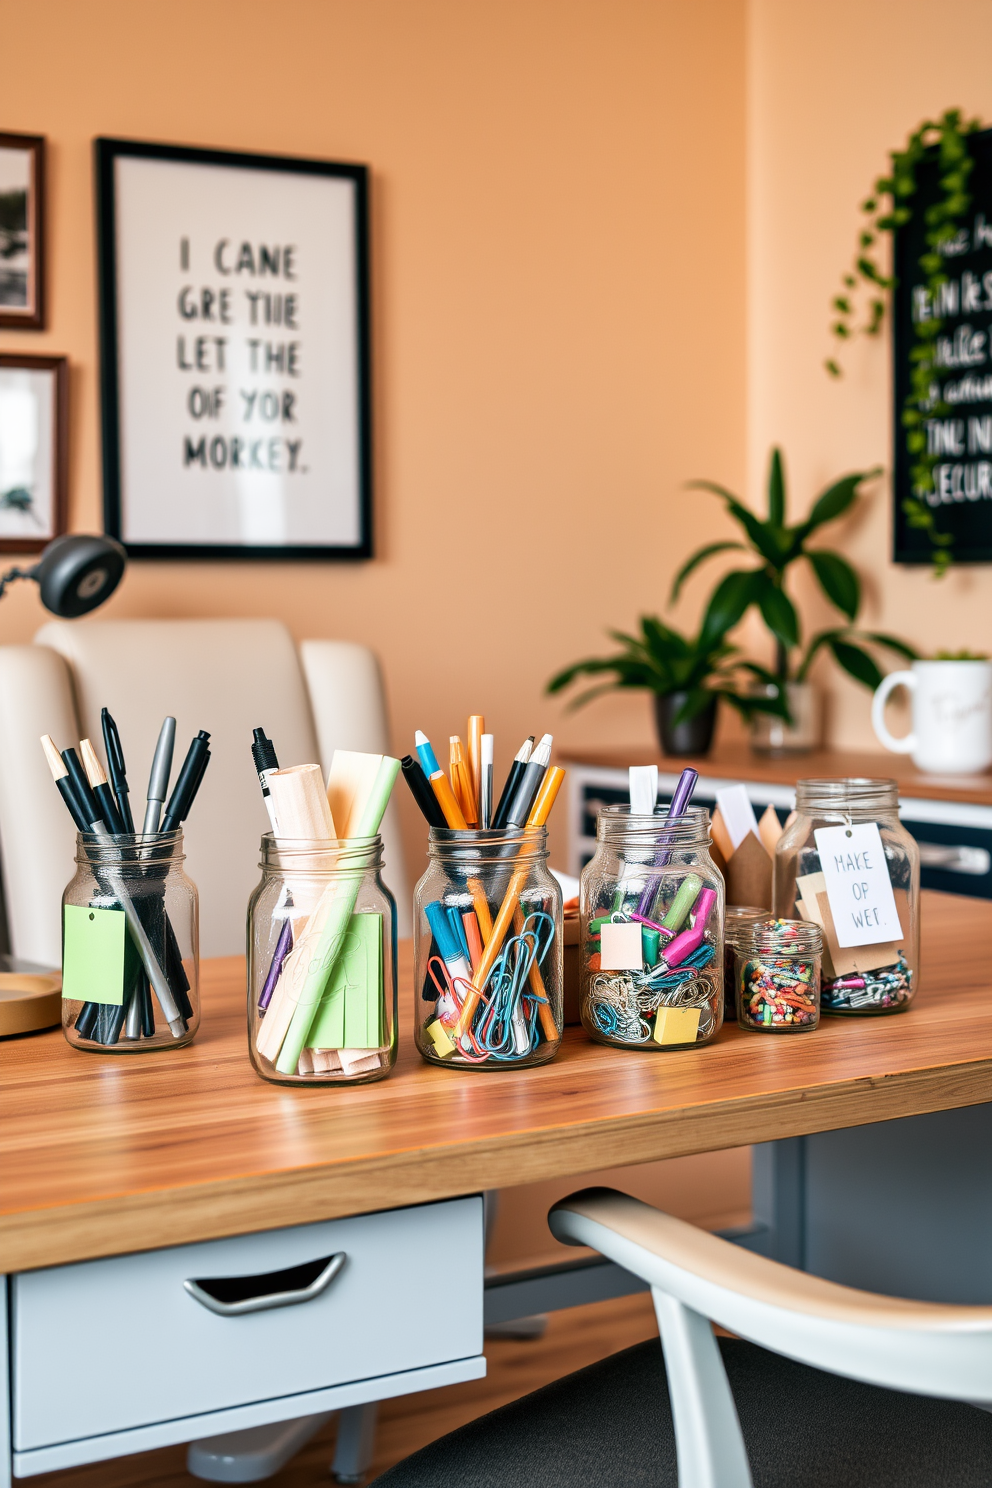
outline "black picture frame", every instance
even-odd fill
[[[966,146],[974,164],[967,185],[971,201],[969,210],[945,255],[946,284],[936,378],[951,416],[925,421],[924,430],[931,453],[943,454],[935,470],[934,508],[939,530],[952,535],[954,564],[988,564],[992,557],[992,322],[992,129],[969,135]],[[895,282],[892,299],[893,335],[893,495],[892,560],[899,565],[930,566],[935,552],[928,531],[912,525],[906,509],[914,490],[902,414],[911,390],[912,354],[915,346],[914,311],[926,282],[918,261],[926,249],[926,210],[943,199],[938,153],[931,149],[918,165],[911,221],[895,231],[893,263]],[[976,450],[973,424],[981,423],[982,447]],[[964,335],[968,351],[957,344]]]
[[[94,140],[98,271],[101,410],[103,465],[104,523],[106,532],[123,543],[130,558],[268,561],[364,560],[373,557],[372,395],[368,199],[368,167],[355,163],[222,150],[102,137]],[[129,539],[126,519],[128,498],[122,466],[122,379],[120,344],[117,162],[126,158],[219,167],[236,172],[272,172],[284,176],[339,178],[351,182],[354,192],[353,232],[354,358],[357,480],[354,495],[357,528],[355,541],[344,543],[292,543],[145,541]]]
[[[27,179],[25,193],[23,230],[26,241],[25,303],[4,302],[4,297],[0,294],[0,328],[27,330],[43,330],[46,326],[45,265],[45,137],[4,132],[0,132],[0,150],[24,154]],[[16,250],[14,236],[21,228],[5,220],[7,214],[0,211],[0,275],[9,254]]]

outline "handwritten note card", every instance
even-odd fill
[[[850,947],[876,944],[901,939],[902,932],[878,827],[874,822],[817,829],[814,833],[839,947]]]

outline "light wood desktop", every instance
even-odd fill
[[[195,1044],[180,1052],[134,1057],[85,1056],[69,1048],[58,1031],[4,1044],[0,1126],[0,1270],[11,1272],[352,1215],[614,1166],[819,1132],[985,1102],[992,1091],[992,927],[986,904],[929,892],[924,895],[921,992],[908,1014],[876,1019],[826,1019],[816,1034],[774,1038],[727,1026],[713,1046],[659,1055],[620,1052],[593,1045],[580,1028],[567,1029],[561,1054],[551,1065],[524,1073],[486,1074],[428,1069],[412,1047],[411,949],[402,946],[400,1055],[392,1078],[360,1089],[287,1089],[263,1083],[251,1070],[246,1049],[243,962],[233,958],[203,964],[203,1023]]]

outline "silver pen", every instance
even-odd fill
[[[169,778],[171,773],[176,729],[176,719],[169,715],[164,721],[158,738],[151,768],[142,832],[146,834],[154,833],[158,830],[163,807],[168,795]]]

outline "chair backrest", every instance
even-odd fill
[[[608,1189],[589,1189],[562,1200],[548,1215],[553,1234],[565,1243],[590,1246],[651,1285],[665,1355],[676,1437],[680,1488],[751,1488],[751,1477],[735,1407],[710,1321],[756,1344],[807,1365],[856,1380],[908,1392],[992,1406],[992,1306],[969,1307],[911,1301],[858,1291],[822,1280],[751,1253],[628,1196]]]
[[[135,620],[49,623],[38,633],[35,646],[0,648],[0,832],[9,927],[14,955],[52,965],[60,961],[60,895],[72,872],[74,828],[49,778],[37,738],[49,731],[61,747],[88,735],[102,755],[100,709],[107,705],[120,727],[136,817],[143,811],[149,768],[162,717],[172,713],[178,721],[173,779],[189,743],[200,727],[211,732],[212,760],[186,827],[187,869],[200,891],[201,953],[208,956],[243,953],[246,902],[258,876],[258,840],[268,825],[249,751],[253,727],[262,726],[274,741],[283,764],[318,760],[326,770],[333,747],[388,749],[385,708],[375,659],[365,648],[337,642],[304,642],[309,657],[307,678],[286,627],[272,620]],[[406,898],[401,858],[387,848],[396,866],[386,876],[402,908]],[[314,686],[313,708],[307,682]]]

